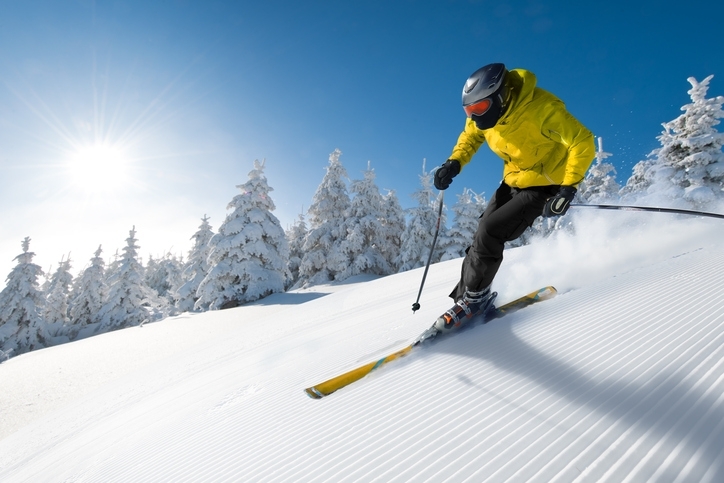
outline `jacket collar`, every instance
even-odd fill
[[[520,107],[525,105],[532,101],[535,88],[537,83],[537,79],[534,73],[523,69],[514,69],[509,71],[509,82],[511,83],[512,91],[510,103],[505,113],[498,122],[500,124],[506,124],[511,118],[515,117],[515,113]]]

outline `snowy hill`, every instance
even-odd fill
[[[548,283],[559,288],[559,297],[431,345],[320,401],[307,398],[302,389],[405,346],[451,304],[446,295],[458,278],[460,259],[432,266],[417,315],[410,311],[422,274],[419,270],[377,279],[274,295],[254,304],[224,311],[182,316],[19,356],[0,365],[0,480],[4,482],[313,481],[724,481],[724,224],[718,221],[636,213],[589,213],[576,224],[577,231],[508,252],[495,286],[501,304]]]

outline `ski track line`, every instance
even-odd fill
[[[608,432],[612,431],[614,427],[610,427]],[[608,447],[609,447],[610,443],[603,446]],[[579,460],[577,461],[580,465],[580,458],[581,458],[579,455]],[[606,436],[607,433],[603,433],[605,434],[602,437],[602,438]]]
[[[684,466],[675,480],[674,483],[690,481],[706,481],[705,476],[716,471],[712,472],[711,468],[716,466],[716,462],[709,468],[704,468],[699,463],[702,456],[702,448],[712,447],[716,447],[720,448],[724,447],[724,441],[719,444],[712,443],[713,438],[718,436],[720,440],[724,440],[723,433],[724,435],[724,418],[716,418],[717,420],[711,421],[712,425],[712,429],[707,436]],[[720,452],[717,460],[720,465],[724,455]],[[703,475],[705,469],[708,471]]]
[[[668,471],[675,471],[673,467],[679,459],[685,459],[680,455],[687,450],[687,446],[694,435],[700,430],[702,423],[708,419],[724,402],[724,392],[721,392],[724,375],[721,370],[722,366],[718,365],[708,371],[706,377],[712,374],[715,368],[720,370],[717,378],[710,386],[678,420],[662,439],[652,446],[646,458],[639,463],[632,473],[642,474],[644,466],[649,474],[648,479],[653,480],[661,480]],[[672,445],[675,440],[675,431],[685,430],[686,427],[690,427],[683,438],[665,455],[661,449],[664,444]],[[701,414],[708,396],[712,395],[715,389],[720,393],[719,397]],[[683,403],[685,399],[680,399],[679,404]],[[633,480],[629,474],[628,481]],[[703,378],[698,382],[704,383]],[[720,361],[724,361],[724,357]]]
[[[720,418],[713,416],[714,410],[724,407],[724,391],[720,387],[721,393],[715,404],[712,405],[707,412],[692,429],[687,437],[696,433],[701,433],[698,435],[706,435],[702,442],[695,448],[693,448],[693,442],[689,445],[693,454],[686,459],[686,463],[677,476],[673,481],[675,483],[689,481],[699,481],[703,480],[703,469],[698,464],[701,459],[702,448],[717,447],[711,444],[712,438],[721,433],[724,428],[724,418]],[[680,451],[686,448],[685,440],[680,442],[676,449]],[[707,427],[708,422],[710,430],[706,433],[706,429],[698,429]],[[723,458],[720,452],[719,459]]]
[[[562,453],[557,456],[557,457],[552,460],[551,461],[552,464],[554,462],[556,458],[558,458],[562,457]],[[583,434],[582,437],[586,437],[586,438],[590,437],[590,434]],[[580,444],[579,444],[575,446],[577,447],[582,446],[584,445]]]
[[[704,383],[708,374],[700,375],[696,372],[703,364],[703,362],[699,365],[690,369],[686,375],[679,384],[680,385],[696,376],[701,378],[692,385],[685,394],[662,415],[660,419],[667,422],[672,420],[666,416],[671,413],[683,403],[691,393]],[[632,476],[643,472],[643,468],[647,465],[651,464],[650,460],[657,458],[662,453],[658,451],[654,454],[650,453],[659,446],[666,443],[672,428],[669,432],[659,438],[657,442],[652,446],[647,454],[639,460],[638,464],[631,470],[624,481],[631,481]],[[643,445],[643,441],[651,438],[652,427],[647,432],[641,435],[631,449],[634,450],[638,447]],[[691,357],[690,361],[694,361],[696,357],[703,355],[703,349],[699,349],[696,354]],[[712,351],[704,362],[708,362],[716,352]],[[677,418],[683,418],[680,414]],[[713,339],[712,342],[716,341],[718,339]],[[707,346],[711,346],[710,342]]]
[[[613,447],[611,446],[613,445],[610,444],[606,445],[607,449],[608,447],[610,452],[610,447],[611,448]],[[685,327],[685,325],[681,325],[684,327]],[[590,472],[590,467],[589,470]],[[586,466],[588,466],[587,464]]]
[[[561,468],[561,460],[566,452],[570,452],[571,447],[575,453],[581,450],[579,449],[591,445],[590,439],[596,425],[607,420],[602,416],[599,416],[595,425],[588,428],[579,437],[568,442],[567,447],[561,448],[555,451],[552,446],[548,452],[553,453],[549,455],[550,459],[546,466],[540,469],[541,472],[546,471],[545,476],[539,478],[544,481],[551,478],[557,474],[561,474],[566,468]],[[570,434],[565,435],[570,441],[577,432],[572,430]],[[541,452],[536,458],[546,458],[545,452]],[[593,418],[596,413],[592,413],[585,418]],[[518,472],[526,471],[525,465]],[[580,440],[589,440],[588,444]],[[575,425],[569,429],[575,430]],[[536,477],[540,476],[537,472]]]
[[[610,474],[613,481],[620,481],[621,475],[624,471],[628,472],[632,471],[631,466],[642,457],[641,450],[637,450],[637,445],[635,427],[632,427],[623,433],[614,444],[613,449],[618,450],[614,455],[616,462],[606,466],[609,470],[601,477],[597,476],[596,478],[607,478]],[[660,426],[669,422],[656,419],[649,421],[656,416],[651,416],[646,419],[647,423],[655,426],[658,432],[662,431]],[[660,405],[656,405],[648,413],[655,414],[652,410],[661,411]],[[623,470],[619,470],[619,474],[613,473],[617,468],[624,468]],[[608,455],[605,452],[599,460]],[[668,396],[668,394],[663,394],[662,397]],[[618,458],[622,460],[620,464]]]

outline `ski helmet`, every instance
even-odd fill
[[[462,99],[463,108],[468,116],[475,122],[478,128],[485,129],[493,127],[503,115],[509,100],[509,88],[506,82],[508,71],[503,63],[493,63],[476,70],[467,80],[463,88]]]

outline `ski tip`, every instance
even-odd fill
[[[325,395],[316,388],[315,387],[305,388],[305,392],[310,398],[315,399],[320,399],[325,396]]]
[[[556,295],[557,294],[557,290],[555,287],[551,286],[546,286],[538,291],[537,296],[538,299],[540,299],[544,300],[552,297]]]

